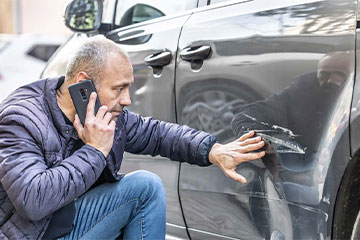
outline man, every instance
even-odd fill
[[[215,138],[209,134],[196,131],[188,127],[159,121],[149,118],[144,118],[125,109],[131,102],[128,90],[133,82],[133,70],[126,53],[113,42],[102,37],[94,37],[85,42],[69,61],[65,77],[42,80],[20,88],[10,95],[0,106],[0,205],[0,238],[27,238],[31,239],[64,237],[62,239],[114,239],[122,233],[125,239],[165,239],[165,193],[160,179],[154,174],[142,170],[125,176],[118,174],[124,151],[135,153],[165,156],[177,161],[184,161],[202,166],[216,164],[230,177],[245,184],[245,178],[235,172],[236,166],[242,162],[264,157],[264,152],[251,152],[263,148],[264,144],[260,137],[253,137],[254,131],[246,134],[234,142],[224,145],[215,142]],[[91,78],[95,83],[102,107],[94,115],[95,93],[90,96],[84,127],[80,122],[68,91],[69,85]]]

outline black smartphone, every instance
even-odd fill
[[[96,92],[96,89],[92,80],[91,79],[87,79],[78,83],[73,84],[68,87],[74,105],[81,122],[83,126],[84,126],[89,99],[90,95],[92,92]],[[97,97],[95,104],[94,114],[96,115],[97,112],[101,105],[98,96]]]

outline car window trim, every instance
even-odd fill
[[[195,13],[202,12],[214,9],[217,9],[230,6],[239,4],[253,2],[258,0],[230,0],[228,1],[222,2],[208,5],[202,6],[195,9],[192,9],[192,12]],[[277,5],[278,4],[280,8],[293,6],[301,4],[306,4],[310,3],[326,1],[324,0],[294,0],[289,3],[289,1],[281,0],[283,1],[279,0],[281,1],[277,1]],[[273,9],[275,8],[270,6],[272,5],[270,5],[269,9]],[[283,3],[283,4],[280,3],[284,2]]]
[[[189,10],[187,10],[183,12],[175,14],[152,19],[147,21],[137,23],[122,27],[112,30],[105,34],[105,36],[114,34],[120,32],[129,30],[133,28],[137,28],[142,27],[147,25],[156,23],[164,21],[171,19],[173,19],[189,15],[191,15],[193,11],[193,9]]]

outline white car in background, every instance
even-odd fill
[[[47,62],[60,45],[65,42],[66,38],[64,37],[58,37],[35,34],[11,35],[0,35],[0,102],[4,100],[13,90],[25,84],[38,80]]]

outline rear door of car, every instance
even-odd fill
[[[161,5],[169,5],[164,1],[160,2],[144,1],[119,1],[116,25],[127,25],[111,32],[106,35],[108,38],[113,40],[126,50],[128,54],[134,70],[134,84],[131,88],[131,96],[132,104],[128,109],[145,117],[150,116],[157,119],[169,122],[176,122],[174,85],[175,75],[175,65],[177,49],[177,44],[182,26],[190,16],[191,12],[185,12],[186,8],[196,7],[197,1],[187,1],[189,5],[185,6],[185,0],[182,4],[165,6],[163,11]],[[155,157],[125,153],[121,169],[122,174],[137,170],[148,170],[160,176],[164,184],[167,196],[167,238],[174,237],[184,239],[188,238],[185,225],[183,218],[178,195],[179,162],[173,162],[159,156]],[[166,9],[172,8],[174,12],[178,6],[179,8],[177,13],[167,15]],[[154,16],[159,18],[146,21],[143,19],[150,19]],[[145,22],[135,24],[139,21]],[[135,23],[130,26],[129,23]]]
[[[215,134],[220,143],[226,143],[235,139],[231,123],[247,104],[266,100],[278,94],[282,96],[291,92],[290,97],[281,99],[281,104],[296,103],[287,113],[292,114],[298,110],[301,114],[297,117],[299,132],[292,129],[285,129],[283,125],[271,125],[272,133],[289,134],[289,130],[294,131],[295,140],[290,138],[286,141],[272,136],[278,151],[273,163],[259,160],[242,164],[236,170],[247,178],[248,184],[241,184],[227,178],[219,168],[212,166],[204,168],[190,165],[185,163],[181,164],[179,190],[182,208],[191,239],[311,239],[326,238],[328,217],[327,207],[331,204],[322,202],[324,184],[331,158],[326,151],[333,152],[339,140],[335,133],[343,132],[342,153],[344,157],[348,156],[346,121],[350,105],[354,58],[355,1],[264,0],[210,1],[200,1],[200,5],[207,5],[196,10],[182,28],[178,49],[175,84],[177,113],[179,123]],[[322,100],[312,94],[313,88],[297,92],[293,90],[307,82],[306,75],[317,76],[319,61],[340,54],[346,63],[337,74],[344,74],[339,89],[341,93],[330,98],[331,102],[326,108],[314,112],[327,118],[301,121],[301,117],[312,117],[310,108]],[[278,114],[277,105],[272,105],[265,109],[278,118],[290,122],[289,116]],[[313,146],[304,141],[296,142],[298,135],[304,134],[305,139],[315,138]],[[265,118],[264,122],[259,120],[258,124],[265,127],[269,126],[269,120]],[[245,119],[257,121],[252,116],[242,115]],[[310,123],[314,128],[306,131],[306,123]],[[305,157],[303,153],[312,148],[312,153]],[[296,79],[301,75],[306,79],[299,83]],[[305,109],[298,109],[304,102],[308,103]],[[307,92],[312,98],[306,100]],[[311,84],[316,85],[316,77]]]

